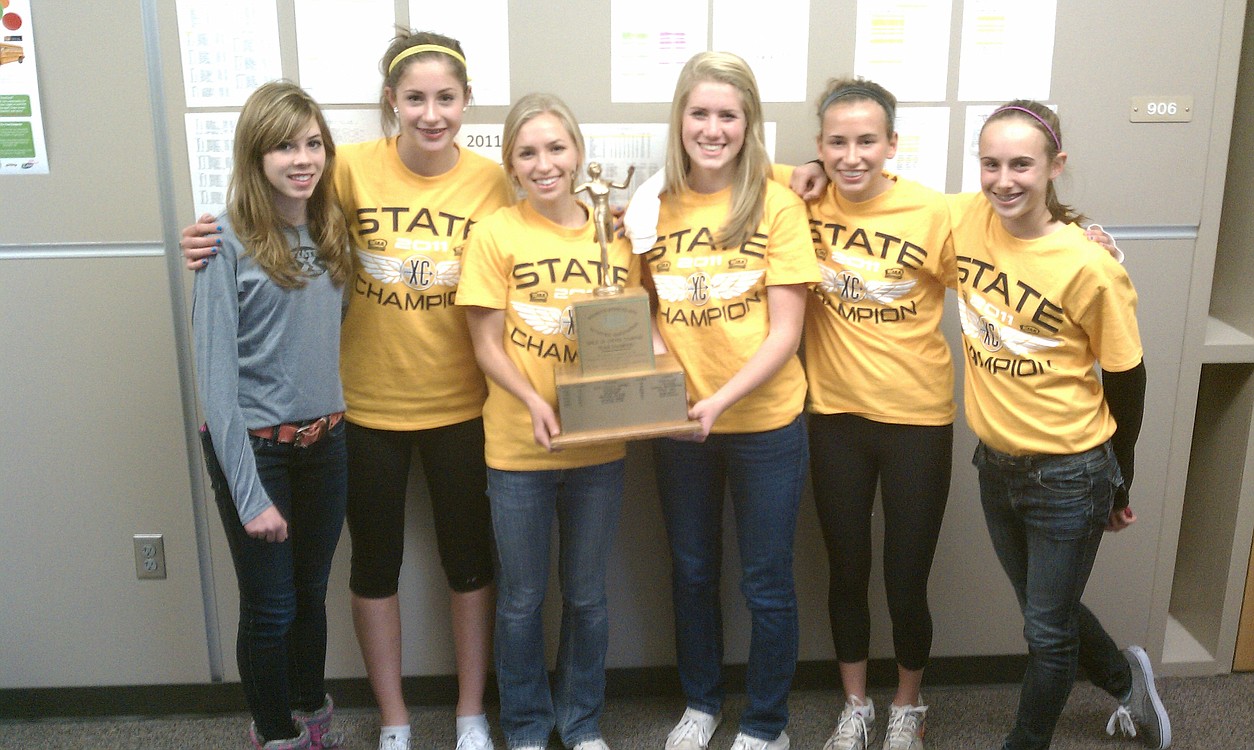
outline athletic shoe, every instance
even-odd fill
[[[1107,734],[1114,735],[1117,729],[1129,737],[1140,736],[1142,743],[1155,750],[1163,750],[1171,745],[1171,727],[1169,717],[1157,693],[1151,663],[1145,651],[1141,647],[1133,645],[1121,652],[1131,668],[1132,686],[1128,699],[1111,716],[1107,725]]]
[[[334,711],[334,706],[331,696],[327,694],[321,707],[314,712],[292,711],[293,719],[302,723],[307,727],[310,735],[310,750],[332,750],[341,746],[344,738],[343,733],[331,728]]]
[[[925,731],[925,718],[928,707],[911,705],[900,706],[890,704],[890,715],[882,750],[924,750],[923,738]]]
[[[490,736],[483,725],[475,724],[462,733],[457,737],[456,750],[494,750],[494,746]]]
[[[688,706],[677,724],[668,735],[665,745],[665,750],[707,750],[712,735],[717,728],[721,720],[721,715],[711,715]]]
[[[776,739],[768,741],[752,737],[742,732],[736,734],[730,750],[789,750],[790,741],[786,733],[782,731]]]
[[[869,697],[865,703],[857,697],[849,696],[834,730],[824,746],[824,750],[867,750],[876,738],[874,703]]]
[[[378,750],[411,750],[410,738],[401,739],[394,735],[381,736],[379,741]]]
[[[572,750],[610,750],[602,738],[597,738],[577,743]]]
[[[257,733],[255,724],[250,724],[248,736],[255,750],[310,750],[310,737],[308,729],[301,722],[296,722],[296,726],[300,729],[300,733],[297,737],[263,742],[261,736]]]

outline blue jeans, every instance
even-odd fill
[[[603,464],[564,470],[508,471],[488,468],[488,490],[497,551],[497,596],[495,634],[495,659],[500,698],[500,721],[509,748],[545,746],[555,727],[566,747],[601,737],[599,722],[604,706],[606,653],[608,646],[608,621],[605,576],[622,500],[625,461],[619,460]],[[559,576],[563,602],[555,685],[550,689],[546,667],[542,612],[549,572],[551,528],[556,515],[559,534]]]
[[[1074,683],[1078,665],[1083,665],[1092,682],[1120,700],[1128,695],[1132,676],[1126,661],[1094,615],[1080,601],[1100,543],[1116,491],[1123,483],[1110,443],[1073,455],[1011,456],[997,452],[980,442],[972,459],[979,472],[983,508],[993,547],[1015,591],[1024,617],[1024,635],[1029,647],[1029,664],[1023,680],[1016,723],[1002,746],[1008,750],[1048,748],[1059,717]]]
[[[757,739],[775,740],[788,722],[787,700],[798,656],[798,616],[793,574],[793,548],[797,514],[806,474],[808,452],[805,424],[800,416],[784,428],[757,433],[711,434],[703,444],[661,438],[653,442],[658,485],[672,555],[672,583],[679,676],[688,706],[713,715],[721,710],[725,692],[722,677],[723,647],[720,590],[724,490],[730,489],[737,529],[737,539],[742,572],[740,588],[751,615],[751,629],[746,681],[747,704],[740,722],[740,731]]]
[[[325,438],[305,449],[250,436],[260,480],[274,504],[290,525],[288,540],[279,544],[252,538],[245,532],[207,431],[201,433],[207,467],[236,572],[240,596],[236,656],[246,700],[259,734],[267,740],[293,737],[292,710],[315,711],[323,707],[327,630],[325,599],[332,558],[342,531],[346,504],[346,470],[345,427],[342,421]]]

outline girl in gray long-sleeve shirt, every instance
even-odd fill
[[[202,430],[206,461],[239,583],[241,601],[236,656],[253,723],[249,735],[255,747],[281,750],[332,747],[339,743],[328,731],[332,705],[323,688],[326,642],[325,592],[332,559],[344,519],[346,467],[342,418],[344,406],[338,371],[341,290],[351,268],[348,229],[330,178],[335,150],[326,123],[315,102],[295,84],[274,81],[258,88],[245,104],[237,125],[227,211],[222,218],[221,260],[197,275],[194,290],[193,326],[198,383],[206,422]]]

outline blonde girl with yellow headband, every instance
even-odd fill
[[[499,165],[457,146],[455,140],[471,97],[466,58],[458,41],[432,32],[403,32],[393,40],[380,62],[384,80],[379,99],[386,138],[342,147],[335,181],[358,238],[342,334],[341,368],[347,405],[349,471],[348,520],[353,550],[350,583],[354,623],[371,687],[381,711],[380,750],[409,750],[409,715],[402,692],[401,627],[398,586],[404,540],[406,495],[416,449],[431,499],[436,539],[449,588],[458,683],[457,750],[492,750],[482,701],[491,651],[494,591],[490,513],[487,500],[482,411],[487,386],[475,360],[463,311],[455,306],[462,253],[473,224],[514,200],[514,192]],[[184,230],[183,245],[191,267],[205,264],[214,244],[214,225],[202,223]]]

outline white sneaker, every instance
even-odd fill
[[[577,743],[572,750],[610,750],[602,738],[598,738]]]
[[[782,731],[776,739],[768,741],[752,737],[742,732],[737,734],[731,746],[731,750],[789,750],[790,741],[786,733]]]
[[[483,726],[477,724],[472,726],[458,736],[456,744],[456,750],[495,750],[491,737]]]
[[[665,750],[707,750],[712,735],[717,728],[721,720],[721,715],[711,715],[688,706],[677,724],[668,735],[665,745]]]
[[[890,705],[890,714],[882,750],[924,750],[923,738],[925,731],[925,718],[928,707],[911,705],[902,706]]]
[[[876,737],[874,702],[868,698],[865,703],[855,696],[850,696],[847,700],[833,733],[824,745],[824,750],[867,750],[872,744]]]
[[[409,736],[402,739],[393,734],[381,735],[378,746],[378,750],[410,750],[411,745]]]

